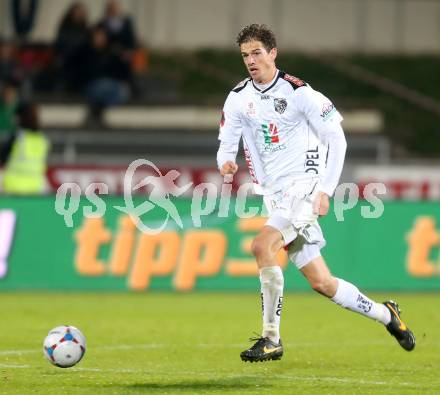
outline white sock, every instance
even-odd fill
[[[274,342],[278,344],[280,336],[279,331],[281,314],[283,299],[283,295],[284,279],[282,271],[279,266],[271,266],[260,269],[261,294],[263,318],[263,327],[262,336],[267,337]]]
[[[375,302],[360,292],[358,288],[352,284],[342,279],[338,279],[338,286],[336,294],[332,299],[332,301],[341,306],[352,311],[356,312],[380,322],[386,325],[390,322],[391,318],[390,312],[383,304]]]

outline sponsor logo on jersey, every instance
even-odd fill
[[[266,145],[267,144],[279,143],[279,135],[277,126],[273,123],[268,123],[270,124],[261,124],[262,128],[264,137],[264,141]]]
[[[333,103],[329,102],[328,102],[323,105],[322,110],[320,115],[323,120],[325,121],[331,117],[332,115],[336,110],[336,109]]]
[[[306,152],[305,171],[307,173],[315,174],[319,174],[319,160],[320,156],[319,152],[319,148],[317,145],[315,149],[310,149]]]
[[[273,145],[275,144],[266,144],[263,151],[272,153],[283,150],[287,148],[285,144],[279,144]]]
[[[220,123],[220,127],[223,127],[225,123],[225,115],[224,111],[222,111]]]
[[[253,102],[249,102],[247,106],[247,108],[246,112],[248,116],[255,116],[256,114],[256,112],[255,107]]]
[[[286,149],[286,144],[280,144],[278,128],[273,122],[268,124],[263,124],[261,125],[263,133],[265,146],[264,147],[264,152],[274,152]]]
[[[288,81],[294,84],[299,87],[305,85],[304,81],[296,77],[292,76],[288,74],[285,74],[283,78]]]
[[[251,178],[253,182],[258,184],[258,180],[257,180],[254,168],[250,154],[250,153],[249,149],[245,146],[244,147],[244,152],[245,158],[249,172]]]
[[[269,100],[270,98],[270,96],[268,95],[262,95],[260,96],[261,100]]]
[[[284,113],[287,107],[287,103],[286,99],[282,98],[274,98],[274,105],[275,111],[279,113],[280,114]]]

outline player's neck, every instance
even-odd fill
[[[263,86],[267,86],[272,84],[276,78],[278,73],[278,69],[276,67],[272,73],[270,73],[270,77],[263,80],[253,80],[254,84],[259,87]]]

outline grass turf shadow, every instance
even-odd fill
[[[107,387],[115,390],[119,389],[122,391],[124,390],[128,392],[140,392],[147,391],[151,393],[169,391],[174,391],[177,393],[206,393],[222,391],[228,391],[246,392],[246,390],[261,390],[272,386],[258,382],[253,377],[252,381],[248,378],[242,377],[244,378],[236,377],[238,378],[233,378],[218,380],[201,379],[199,380],[194,379],[177,382],[164,382],[150,381],[122,384],[100,385],[100,387]]]

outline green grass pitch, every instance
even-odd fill
[[[254,330],[260,332],[261,320],[258,293],[201,293],[179,294],[153,292],[138,294],[116,293],[0,293],[0,394],[278,394],[440,394],[440,294],[392,294],[403,310],[403,318],[418,337],[416,348],[412,353],[405,352],[380,324],[344,310],[316,294],[286,293],[282,321],[282,337],[285,347],[283,360],[254,364],[240,362],[239,353],[250,344],[248,340]],[[84,359],[74,368],[62,369],[49,365],[42,353],[42,342],[49,329],[60,324],[70,324],[79,327],[87,337],[88,345]],[[380,302],[388,297],[384,294],[372,294]]]

